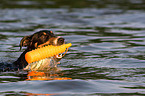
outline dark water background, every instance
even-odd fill
[[[116,96],[123,95],[127,96],[128,95],[132,96],[145,95],[145,27],[145,0],[0,0],[0,62],[1,70],[3,65],[10,64],[17,59],[22,52],[19,51],[19,42],[23,36],[30,35],[38,30],[43,29],[50,29],[54,31],[54,33],[65,38],[67,42],[71,42],[73,45],[69,50],[67,54],[61,61],[60,66],[65,77],[73,78],[70,80],[63,80],[41,81],[26,81],[19,75],[15,72],[0,72],[0,95],[12,96],[18,96],[20,95],[27,96],[31,95],[31,93],[39,95],[69,96],[102,96],[106,95],[107,96],[112,95]]]

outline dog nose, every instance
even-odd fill
[[[58,39],[58,44],[60,45],[64,44],[64,41],[65,39],[61,37],[59,38]]]

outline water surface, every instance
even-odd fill
[[[145,95],[145,59],[145,13],[143,4],[145,3],[143,0],[117,0],[113,2],[112,0],[82,0],[66,2],[59,2],[59,0],[48,1],[46,0],[41,1],[37,0],[36,1],[32,0],[27,1],[25,0],[20,1],[16,0],[11,1],[7,0],[10,2],[1,1],[0,16],[0,70],[2,71],[4,65],[12,64],[19,56],[25,48],[21,51],[19,51],[19,43],[22,37],[25,36],[30,35],[37,31],[41,29],[48,29],[52,30],[56,34],[65,38],[67,43],[71,42],[73,45],[69,50],[67,54],[61,61],[60,66],[64,77],[72,78],[72,80],[62,80],[40,81],[25,81],[26,78],[23,78],[25,74],[19,74],[16,72],[0,72],[0,95],[30,95],[40,95],[71,96],[102,95]]]

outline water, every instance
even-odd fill
[[[25,74],[19,74],[16,72],[0,72],[0,95],[19,95],[28,96],[33,95],[44,95],[67,96],[79,96],[114,95],[114,96],[119,95],[145,95],[145,59],[145,21],[144,0],[104,0],[76,0],[78,1],[71,0],[67,1],[63,0],[60,2],[59,0],[51,1],[43,0],[43,2],[39,0],[33,1],[34,0],[24,1],[26,0],[20,1],[14,0],[9,2],[5,0],[6,1],[1,1],[0,16],[0,67],[2,70],[2,66],[6,64],[12,64],[19,56],[22,52],[19,51],[19,43],[22,37],[28,35],[32,34],[38,30],[43,29],[50,29],[54,31],[54,33],[65,38],[66,42],[70,42],[74,45],[69,49],[69,51],[66,56],[61,60],[61,64],[59,66],[61,69],[64,77],[72,78],[72,80],[61,80],[39,81],[25,81]]]

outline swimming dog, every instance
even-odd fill
[[[61,37],[55,35],[52,31],[48,30],[41,30],[31,35],[27,36],[25,36],[21,39],[20,44],[20,49],[21,51],[22,47],[26,47],[25,51],[21,54],[19,58],[14,62],[15,67],[20,68],[18,69],[22,69],[28,65],[27,61],[25,59],[25,55],[26,53],[35,49],[41,47],[48,45],[52,45],[57,46],[64,44],[65,39]],[[61,60],[61,58],[56,55],[52,57],[57,61]]]

